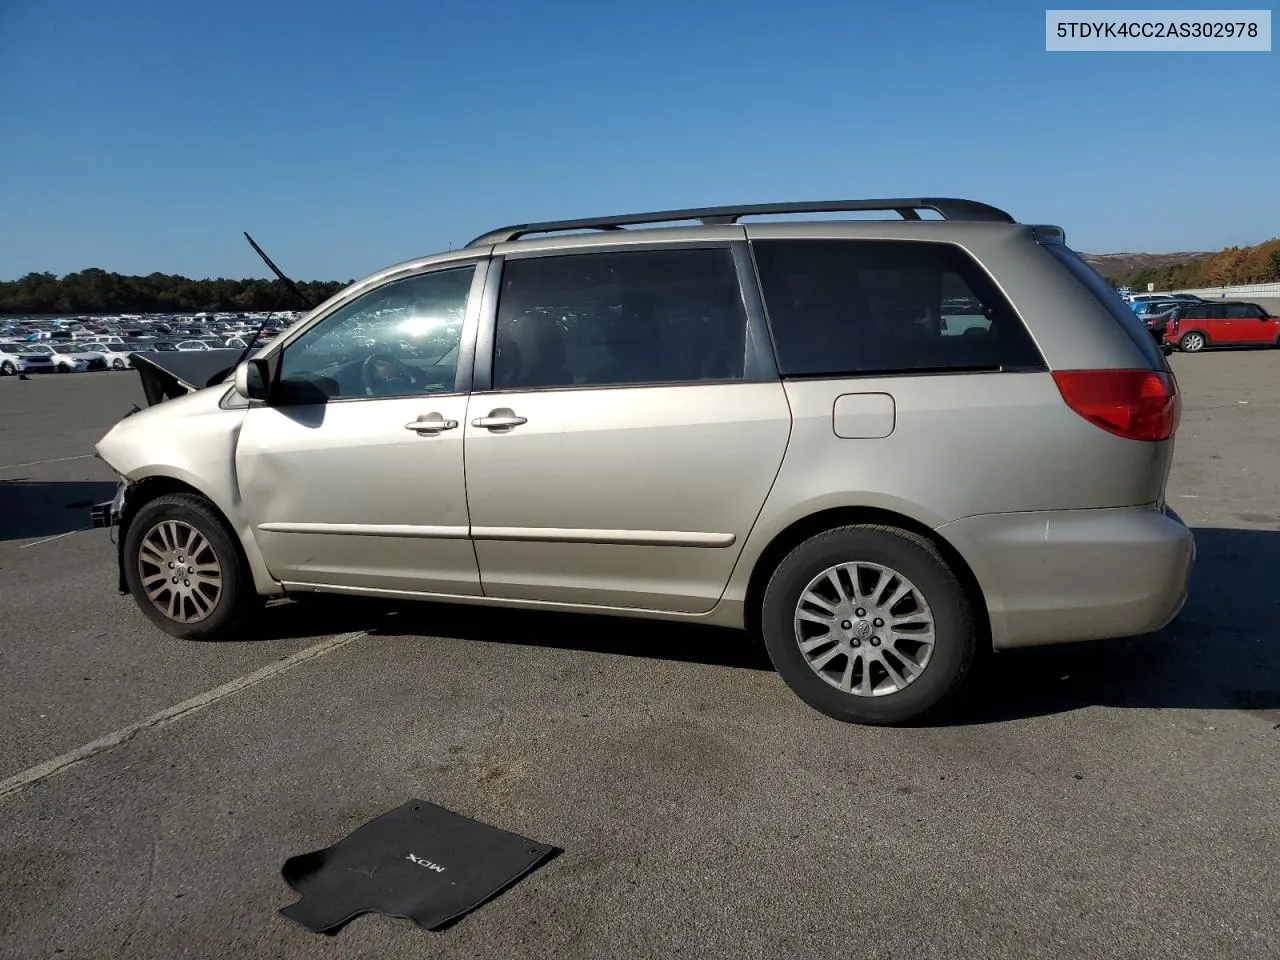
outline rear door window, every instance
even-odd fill
[[[1020,319],[991,280],[965,251],[954,245],[938,242],[803,239],[795,240],[757,240],[752,243],[780,372],[785,377],[1043,369],[1043,360]]]

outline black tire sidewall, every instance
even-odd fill
[[[164,496],[143,505],[130,523],[123,549],[125,579],[130,592],[140,609],[150,620],[167,633],[183,639],[208,639],[224,634],[238,624],[254,594],[240,551],[215,509],[201,498],[193,495],[176,494]],[[212,614],[198,623],[185,624],[170,620],[147,598],[138,570],[137,557],[141,542],[156,524],[167,520],[176,520],[191,525],[206,538],[214,549],[222,570],[222,592]]]
[[[940,557],[925,545],[888,529],[853,527],[820,535],[798,546],[781,562],[766,588],[761,621],[765,644],[774,667],[797,695],[818,710],[839,720],[876,724],[902,723],[922,716],[942,705],[962,682],[972,663],[976,644],[975,618],[962,586]],[[923,593],[935,620],[935,648],[924,674],[900,692],[880,697],[861,697],[841,692],[820,678],[808,665],[794,637],[794,608],[801,592],[813,578],[829,567],[854,561],[877,563],[901,573]]]

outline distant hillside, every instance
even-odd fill
[[[1132,253],[1096,255],[1084,253],[1083,257],[1114,285],[1143,289],[1152,282],[1157,290],[1188,289],[1228,285],[1280,282],[1280,237],[1251,247],[1231,247],[1216,253],[1194,252],[1158,254]]]
[[[1083,258],[1107,279],[1121,278],[1144,270],[1166,268],[1214,256],[1213,252],[1145,253],[1082,254]]]

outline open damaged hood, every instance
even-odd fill
[[[141,379],[148,406],[153,406],[167,399],[173,399],[224,382],[231,374],[243,351],[239,349],[229,348],[204,351],[172,351],[130,354],[130,358]]]

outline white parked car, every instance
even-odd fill
[[[64,373],[83,372],[89,370],[89,361],[82,356],[72,353],[59,353],[46,344],[27,344],[17,350],[26,362],[26,372]]]
[[[89,342],[84,345],[86,349],[103,355],[109,368],[115,370],[122,370],[132,368],[130,357],[132,351],[121,341],[117,343]]]
[[[208,343],[200,340],[187,340],[177,343],[177,350],[185,352],[194,351],[207,351],[212,349]]]
[[[51,344],[51,348],[55,354],[65,357],[71,357],[84,361],[87,370],[106,370],[109,366],[106,356],[101,352],[88,348],[84,343],[69,343]]]
[[[25,345],[15,344],[0,344],[0,376],[13,376],[26,371],[26,358],[21,353]]]

